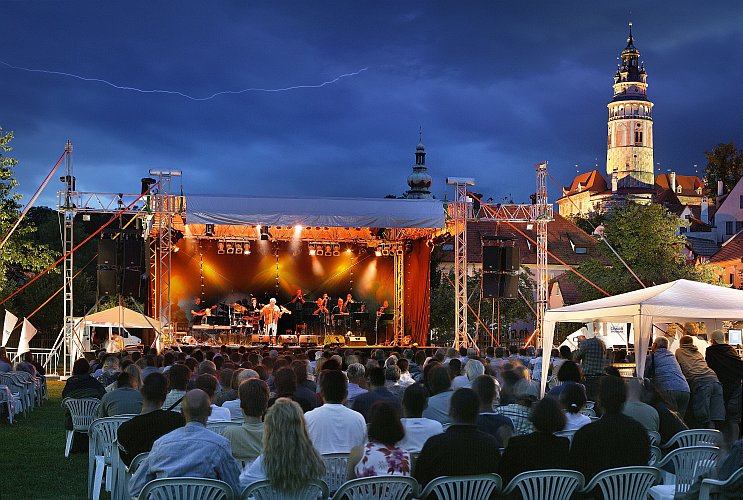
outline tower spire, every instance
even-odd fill
[[[410,188],[404,194],[404,198],[423,199],[431,199],[433,196],[430,191],[432,180],[431,176],[428,174],[425,159],[426,154],[424,145],[422,142],[422,125],[419,128],[419,142],[416,147],[415,156],[415,163],[413,166],[413,172],[408,176],[407,181]]]

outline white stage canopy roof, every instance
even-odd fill
[[[373,198],[334,198],[256,197],[232,195],[197,195],[191,194],[186,196],[186,224],[250,225],[273,226],[312,226],[354,228],[445,228],[445,214],[442,200],[430,200]]]

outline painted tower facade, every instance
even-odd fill
[[[614,97],[608,105],[608,130],[606,172],[608,177],[616,180],[617,188],[652,188],[654,181],[653,135],[653,122],[652,113],[653,103],[648,100],[647,93],[646,71],[639,59],[640,53],[633,43],[632,24],[630,22],[627,45],[621,54],[621,62],[614,78]]]

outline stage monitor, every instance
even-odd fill
[[[728,343],[731,345],[743,345],[743,330],[737,329],[730,329],[728,332]]]

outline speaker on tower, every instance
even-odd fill
[[[117,241],[110,239],[98,239],[98,248],[97,265],[100,267],[115,267],[117,264],[116,245]]]
[[[483,296],[488,298],[505,299],[513,299],[517,298],[518,292],[518,275],[497,273],[483,273],[482,278],[483,292]]]
[[[499,272],[501,263],[501,251],[504,247],[496,246],[482,246],[482,263],[484,272]]]
[[[501,248],[501,265],[500,272],[515,272],[519,271],[520,267],[520,256],[519,249],[514,246],[507,246]]]
[[[117,272],[113,269],[98,269],[97,273],[98,289],[98,296],[111,295],[117,295]]]

